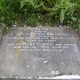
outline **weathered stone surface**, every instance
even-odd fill
[[[29,78],[48,77],[52,77],[62,75],[76,75],[76,74],[80,75],[80,42],[79,38],[76,33],[72,30],[68,28],[61,27],[49,28],[24,28],[20,27],[15,30],[13,28],[8,34],[3,37],[3,40],[0,46],[0,77],[3,77],[8,78],[6,77],[13,78],[17,78],[15,77],[22,78],[22,77]]]

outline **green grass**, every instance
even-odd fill
[[[4,35],[10,31],[10,28],[6,26],[3,28],[2,34]]]
[[[15,20],[18,24],[21,23],[24,25],[32,26],[33,28],[33,26],[42,25],[47,26],[45,25],[52,26],[58,24],[69,25],[75,30],[77,29],[78,31],[79,27],[78,24],[80,24],[80,0],[0,0],[0,23],[2,23],[6,25],[7,26],[13,26],[11,25],[15,23]],[[6,29],[2,31],[5,33],[6,31]]]

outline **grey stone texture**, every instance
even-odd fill
[[[11,31],[9,33],[2,37],[3,39],[0,45],[0,78],[18,78],[22,78],[22,77],[26,78],[30,78],[47,77],[51,77],[63,75],[76,75],[76,74],[80,75],[80,41],[79,37],[76,32],[71,29],[67,27],[63,27],[61,26],[59,27],[47,28],[41,27],[37,28],[23,27],[18,27],[15,29],[11,28]]]

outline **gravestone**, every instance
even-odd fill
[[[23,27],[18,27],[15,29],[12,28],[10,32],[4,36],[3,35],[3,39],[0,45],[0,78],[33,78],[40,78],[47,77],[49,78],[57,76],[66,75],[76,75],[76,74],[80,75],[80,40],[78,36],[74,31],[67,27],[65,27],[59,26],[61,27],[47,28],[41,27],[37,28]]]

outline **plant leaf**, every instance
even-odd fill
[[[60,22],[63,23],[65,14],[65,10],[63,9],[61,9],[60,18]]]
[[[78,20],[74,17],[70,18],[74,21]]]

